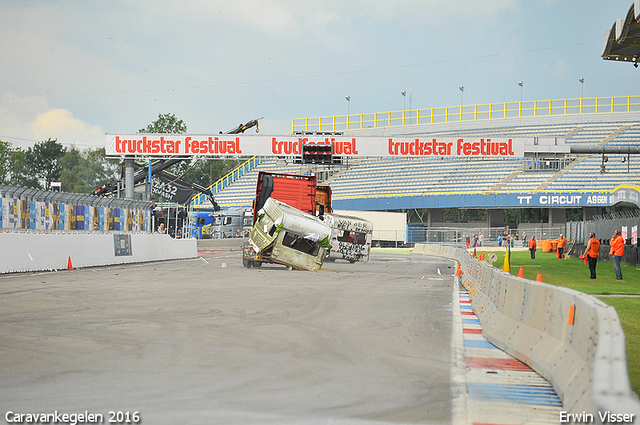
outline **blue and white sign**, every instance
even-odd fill
[[[383,210],[425,208],[564,208],[607,207],[622,202],[631,203],[640,206],[640,187],[625,185],[611,191],[601,192],[550,192],[528,193],[504,193],[500,192],[484,193],[435,193],[387,196],[368,196],[353,198],[333,198],[333,209],[364,210]]]

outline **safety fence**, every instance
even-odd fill
[[[445,227],[441,226],[437,227],[430,226],[425,223],[408,223],[408,243],[429,243],[453,245],[461,247],[465,246],[468,238],[470,246],[498,246],[498,240],[500,236],[510,234],[508,227],[490,227],[479,225],[475,226],[461,227],[449,226]]]
[[[561,233],[571,240],[566,234],[564,225],[551,225],[539,223],[524,223],[517,227],[504,226],[496,227],[489,227],[478,224],[464,227],[446,226],[430,226],[425,223],[409,223],[407,231],[408,235],[407,242],[411,244],[419,243],[440,244],[461,247],[465,247],[468,239],[470,247],[491,247],[506,246],[508,240],[511,247],[526,247],[528,239],[535,236],[537,240],[557,239]],[[527,239],[522,239],[525,234]]]
[[[5,185],[0,185],[0,232],[33,232],[42,233],[75,231],[80,232],[104,232],[115,231],[138,232],[148,232],[151,228],[151,203],[146,201],[129,200],[117,198],[105,198],[92,195],[60,192]]]
[[[607,412],[618,415],[627,414],[640,418],[640,402],[630,386],[626,362],[625,337],[616,310],[592,296],[568,289],[515,277],[473,257],[467,250],[443,245],[417,244],[413,252],[456,260],[460,264],[461,282],[468,290],[473,310],[479,318],[484,335],[488,341],[526,364],[550,381],[561,400],[566,411],[577,414],[590,413],[594,423],[602,423],[600,414]]]
[[[520,117],[552,116],[576,114],[611,113],[640,111],[640,96],[619,96],[615,97],[603,97],[521,101],[431,108],[344,115],[302,118],[293,118],[292,123],[292,132],[307,132],[312,131],[329,132],[410,125],[468,121]]]

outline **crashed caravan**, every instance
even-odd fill
[[[257,214],[258,218],[251,231],[248,246],[244,247],[243,258],[243,266],[248,267],[259,267],[263,261],[283,264],[296,269],[307,270],[320,270],[330,248],[329,239],[332,230],[318,218],[283,203],[268,197],[263,207]]]
[[[368,262],[371,248],[373,229],[373,225],[370,221],[357,217],[348,216],[331,213],[324,214],[324,221],[331,229],[330,245],[331,244],[329,259],[344,259],[351,263],[360,262],[364,263]]]

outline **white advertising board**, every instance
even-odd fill
[[[334,155],[346,157],[475,157],[524,158],[525,146],[557,144],[558,140],[554,137],[547,141],[540,138],[433,138],[360,136],[356,137],[338,136],[303,136],[236,135],[134,134],[106,134],[106,155],[171,156],[175,155],[220,156],[236,155],[241,156],[302,156],[302,145],[332,145]]]

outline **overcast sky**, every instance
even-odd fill
[[[632,0],[335,0],[319,1],[277,0],[126,0],[92,1],[62,0],[0,0],[0,138],[22,148],[49,138],[80,148],[105,145],[105,133],[134,133],[167,112],[186,122],[189,133],[216,133],[261,116],[261,134],[287,134],[291,129],[291,118],[335,115],[361,113],[448,106],[521,100],[520,80],[523,100],[577,98],[581,95],[580,77],[584,78],[584,97],[638,95],[640,71],[629,64],[601,60],[605,29],[628,13]],[[463,100],[458,86],[465,86]]]

